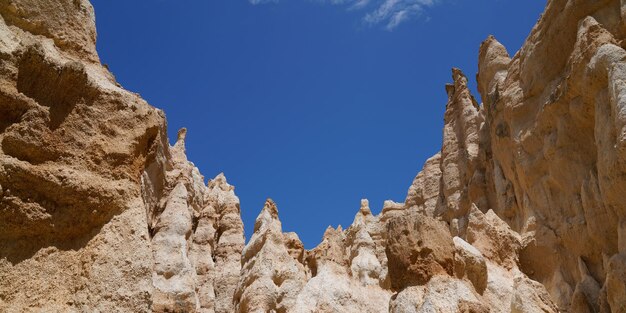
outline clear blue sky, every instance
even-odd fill
[[[107,63],[124,88],[140,93],[149,103],[166,111],[171,140],[180,127],[188,127],[187,155],[208,179],[223,171],[240,198],[247,239],[251,234],[255,219],[268,196],[277,202],[284,231],[297,231],[307,248],[317,246],[327,225],[350,225],[362,199],[367,197],[374,212],[378,214],[385,199],[403,201],[409,186],[425,160],[440,149],[446,96],[443,85],[451,81],[451,67],[459,67],[466,73],[474,88],[479,44],[491,33],[514,54],[518,50],[543,10],[546,1],[492,0],[406,0],[398,2],[391,0],[283,0],[254,4],[246,0],[94,0],[98,30],[98,50],[103,63]]]

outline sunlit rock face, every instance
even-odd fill
[[[319,246],[306,251],[296,233],[283,233],[277,204],[268,199],[256,222],[253,235],[246,245],[238,198],[222,173],[207,182],[186,156],[184,128],[173,146],[168,142],[165,115],[131,92],[124,90],[100,62],[95,47],[96,35],[93,7],[85,0],[0,0],[0,312],[403,312],[626,312],[626,50],[626,7],[619,1],[551,0],[520,51],[512,56],[493,36],[480,44],[477,81],[480,98],[471,94],[465,74],[453,68],[445,111],[442,150],[427,161],[409,188],[405,202],[386,201],[380,214],[374,215],[364,199],[350,227],[328,227]]]

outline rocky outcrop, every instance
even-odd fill
[[[606,281],[608,272],[606,261],[618,252],[618,228],[623,216],[624,201],[615,199],[623,197],[623,178],[618,178],[624,171],[621,148],[622,119],[619,92],[624,82],[616,77],[622,72],[619,63],[624,50],[616,45],[624,36],[620,4],[612,1],[586,2],[569,5],[564,1],[551,1],[521,51],[510,62],[505,80],[494,83],[494,91],[484,96],[488,118],[506,132],[498,132],[498,126],[490,128],[494,167],[507,186],[516,204],[511,205],[506,220],[513,229],[521,234],[520,266],[522,271],[546,286],[552,297],[563,310],[569,308],[576,286],[591,277],[580,274],[579,259],[583,260],[594,280],[601,284]],[[602,299],[591,299],[589,305],[597,309]],[[481,59],[480,63],[489,68],[490,59]],[[498,203],[508,201],[502,198]]]
[[[471,282],[474,288],[479,294],[483,294],[487,286],[488,280],[488,274],[486,260],[480,251],[459,237],[454,237],[453,240],[455,246],[454,263],[455,274],[457,278],[466,278]]]
[[[137,95],[123,89],[105,67],[100,64],[95,48],[95,29],[93,7],[86,1],[0,1],[0,190],[0,312],[40,311],[70,312],[75,311],[206,311],[231,312],[233,305],[231,295],[239,278],[241,253],[244,243],[238,200],[221,175],[206,186],[198,171],[186,158],[184,149],[185,131],[180,132],[178,142],[171,148],[167,141],[164,113],[150,106]]]
[[[19,312],[26,310],[66,311],[77,310],[148,310],[152,292],[152,274],[154,265],[140,179],[147,159],[163,137],[164,118],[162,112],[151,107],[138,96],[117,86],[113,77],[99,62],[95,50],[95,29],[92,6],[86,1],[1,1],[0,7],[0,187],[0,311]]]
[[[282,227],[278,217],[278,211],[274,202],[268,199],[255,224],[254,234],[243,251],[241,277],[234,296],[236,307],[235,312],[289,312],[293,310],[297,295],[304,284],[306,276],[303,264],[291,255],[285,240],[286,236],[282,231]]]
[[[454,268],[454,261],[455,249],[449,230],[443,223],[425,215],[408,215],[408,216],[396,218],[390,221],[387,226],[388,232],[386,246],[386,253],[388,260],[389,275],[392,289],[400,290],[408,286],[425,284],[434,276],[440,274],[452,275]]]
[[[206,182],[185,152],[186,129],[180,130],[176,144],[169,145],[164,114],[121,86],[99,60],[95,47],[96,38],[93,9],[86,0],[0,0],[0,311],[107,312],[516,312],[624,312],[626,308],[626,50],[626,10],[619,0],[551,0],[520,51],[513,56],[492,36],[480,45],[477,80],[482,104],[471,94],[466,76],[458,69],[453,69],[444,119],[442,150],[427,161],[409,188],[404,204],[386,200],[381,214],[373,215],[365,199],[348,229],[329,227],[317,248],[306,251],[296,233],[283,233],[276,204],[268,199],[256,222],[253,237],[245,244],[239,200],[223,174]]]

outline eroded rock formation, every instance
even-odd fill
[[[365,199],[348,229],[328,227],[319,246],[307,252],[295,233],[283,233],[276,204],[269,199],[255,223],[254,233],[246,246],[237,195],[221,174],[206,183],[196,167],[186,158],[184,128],[173,146],[168,143],[164,114],[116,83],[112,74],[98,60],[93,8],[86,0],[0,0],[0,311],[5,312],[366,312],[626,312],[626,50],[626,5],[616,0],[551,0],[520,51],[513,56],[492,36],[480,45],[477,81],[482,104],[471,94],[466,76],[457,68],[452,71],[452,84],[445,86],[448,95],[441,151],[428,160],[410,187],[404,203],[386,201],[381,214],[373,215]]]

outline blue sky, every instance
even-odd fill
[[[368,198],[373,211],[378,214],[384,200],[403,201],[409,186],[425,160],[440,149],[446,96],[444,85],[451,81],[451,67],[459,67],[466,73],[474,89],[479,44],[491,33],[514,54],[520,47],[545,6],[545,1],[487,0],[256,0],[159,0],[153,1],[93,0],[98,28],[98,49],[102,62],[107,64],[124,88],[141,94],[149,103],[165,111],[168,118],[170,139],[174,139],[179,128],[188,127],[187,155],[208,179],[223,171],[240,198],[247,239],[251,234],[255,219],[268,196],[277,202],[284,231],[296,231],[308,249],[319,244],[326,226],[350,225],[362,198]]]

